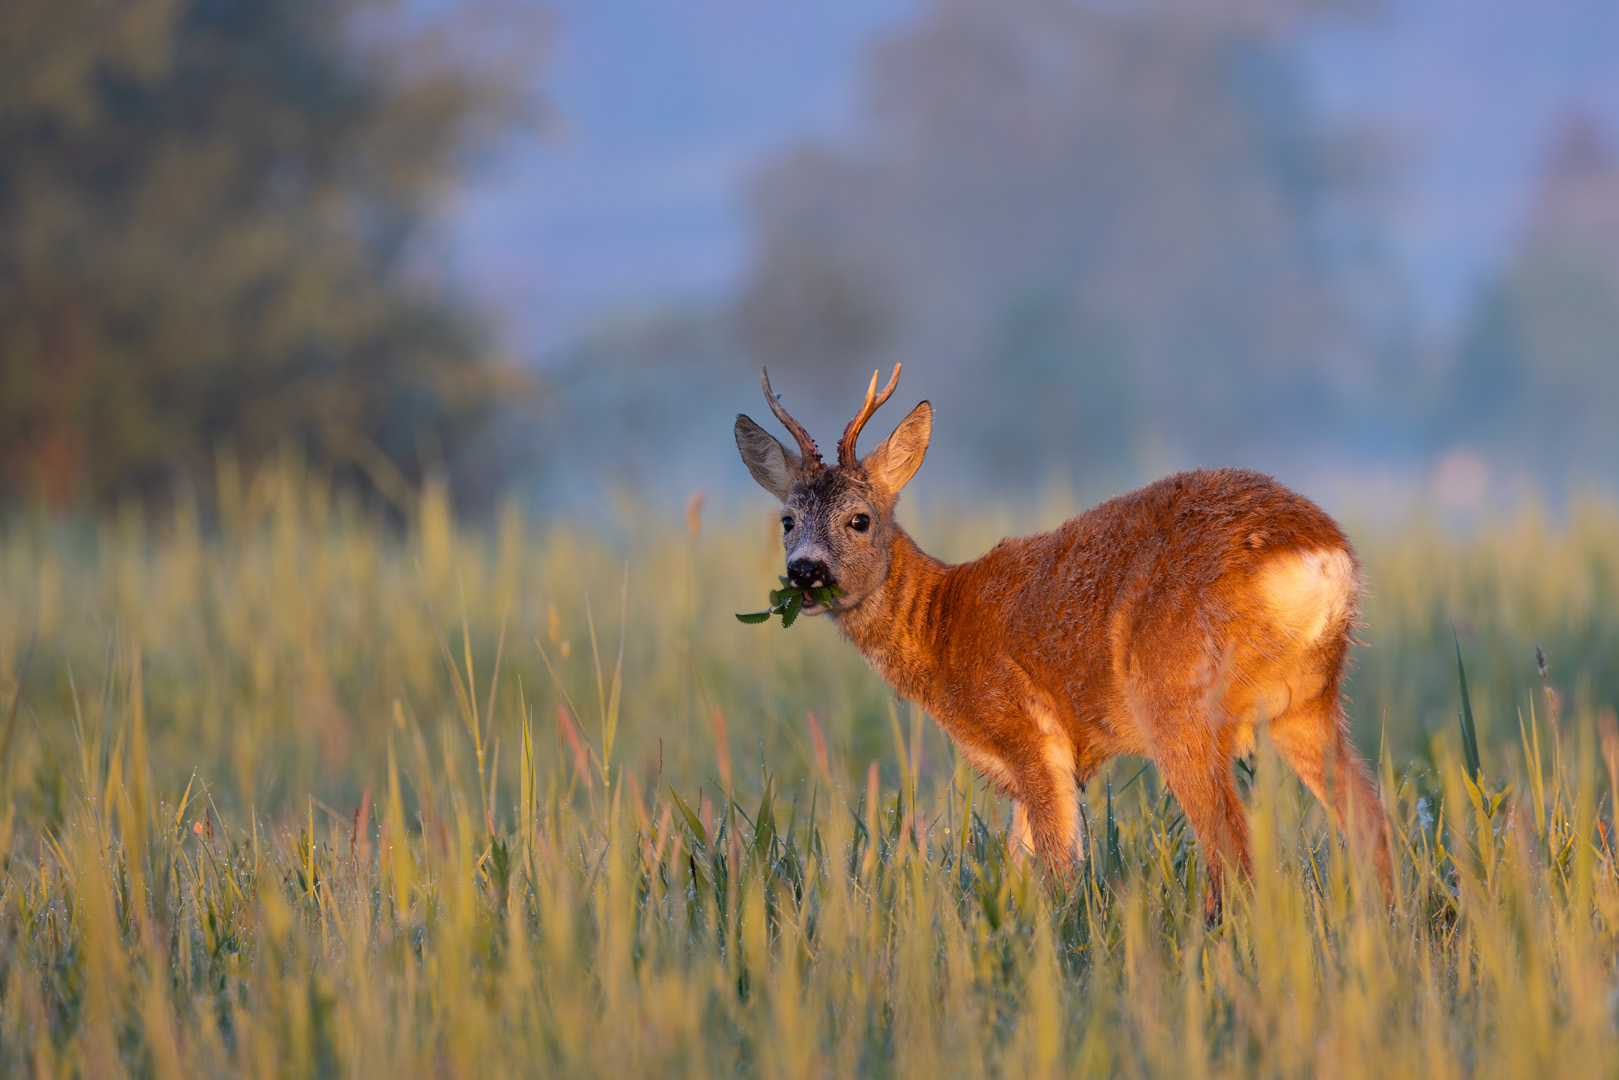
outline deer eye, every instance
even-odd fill
[[[857,532],[864,532],[868,530],[870,526],[870,520],[868,515],[861,513],[853,516],[848,525]]]
[[[791,516],[783,516],[781,520],[784,533],[790,532],[793,528],[794,520]]]

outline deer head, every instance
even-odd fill
[[[896,528],[893,517],[899,491],[918,470],[930,441],[932,408],[925,400],[913,409],[888,437],[862,459],[856,454],[856,442],[864,425],[894,391],[900,369],[898,364],[887,384],[879,393],[875,371],[863,405],[839,439],[837,465],[827,468],[807,430],[786,411],[771,388],[767,372],[762,372],[762,385],[771,410],[794,437],[799,449],[795,454],[744,414],[737,416],[734,433],[742,459],[757,482],[782,501],[781,526],[789,582],[797,587],[835,586],[843,593],[834,601],[834,611],[855,607],[887,578]],[[805,613],[822,613],[820,606],[806,601]]]

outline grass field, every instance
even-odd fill
[[[1077,881],[1048,884],[1005,858],[1006,807],[986,794],[925,716],[897,702],[825,622],[741,627],[731,613],[759,608],[781,561],[772,518],[623,517],[612,529],[532,528],[510,511],[486,528],[457,528],[442,492],[429,492],[400,531],[290,469],[220,486],[220,524],[203,530],[187,507],[147,522],[131,511],[99,525],[14,518],[0,537],[0,1074],[50,1076],[786,1075],[795,1076],[1591,1076],[1619,1074],[1619,878],[1612,818],[1619,739],[1608,703],[1619,702],[1619,508],[1592,498],[1557,523],[1529,509],[1462,537],[1428,521],[1355,532],[1372,585],[1351,693],[1358,741],[1377,765],[1396,836],[1400,899],[1391,915],[1309,797],[1263,748],[1243,774],[1254,810],[1256,878],[1213,932],[1203,929],[1200,874],[1181,818],[1150,767],[1120,759],[1084,795],[1092,856]],[[1009,529],[1055,523],[1058,508],[921,517],[918,539],[948,557],[970,556]],[[1476,723],[1480,785],[1459,722],[1458,637]]]

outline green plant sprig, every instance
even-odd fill
[[[790,585],[786,576],[781,576],[782,589],[770,590],[769,596],[770,606],[768,610],[748,613],[737,613],[735,617],[741,622],[747,624],[765,623],[772,615],[780,615],[783,628],[791,626],[801,612],[806,597],[825,608],[830,608],[833,597],[842,595],[842,591],[835,586],[820,586],[806,589]]]

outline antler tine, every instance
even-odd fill
[[[864,405],[847,426],[839,442],[839,466],[846,469],[858,467],[859,461],[856,451],[856,442],[862,428],[879,407],[887,401],[895,389],[902,365],[897,362],[893,372],[882,392],[877,392],[877,381],[881,370],[874,371],[867,391]]]
[[[798,444],[802,459],[802,466],[806,471],[824,467],[816,443],[803,426],[786,411],[771,388],[767,370],[761,367],[763,389],[768,403],[773,413],[794,437]]]

